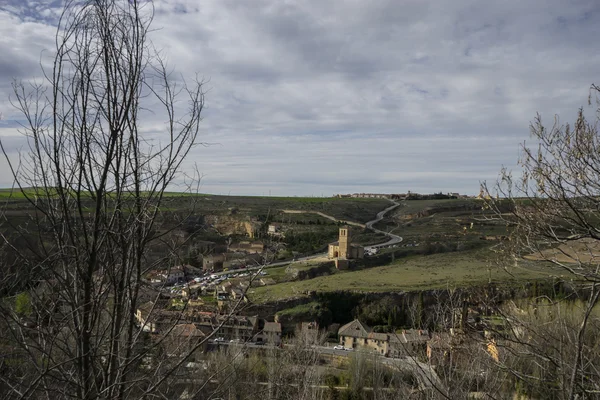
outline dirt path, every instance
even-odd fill
[[[281,210],[281,212],[289,214],[305,214],[303,213],[311,214],[316,214],[328,219],[329,219],[335,222],[340,222],[344,223],[348,225],[358,226],[364,228],[367,226],[365,225],[357,222],[345,220],[340,220],[330,215],[325,214],[321,212],[315,211],[293,210]]]

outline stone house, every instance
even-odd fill
[[[430,338],[429,332],[426,330],[410,329],[406,329],[399,332],[388,334],[389,340],[389,347],[387,355],[391,357],[413,356],[420,355],[425,355],[428,342],[429,342]]]
[[[171,327],[173,323],[177,322],[179,318],[179,312],[175,311],[165,310],[166,304],[157,304],[151,301],[148,301],[137,308],[135,316],[138,326],[141,327],[144,332],[159,333]]]
[[[358,320],[354,320],[340,328],[338,332],[339,343],[345,347],[351,348],[355,349],[361,347],[369,348],[384,356],[396,357],[405,356],[414,356],[425,352],[427,343],[429,339],[429,335],[428,331],[411,329],[402,331],[398,333],[381,333],[373,332],[372,329]]]
[[[301,322],[299,329],[300,333],[305,341],[308,343],[316,343],[319,338],[319,324],[315,321],[308,322]]]
[[[372,331],[369,327],[361,323],[359,320],[355,319],[355,320],[341,327],[338,332],[339,342],[342,345],[349,348],[356,348],[359,346],[367,346],[367,342],[369,334]]]
[[[277,322],[265,322],[262,331],[256,335],[256,341],[260,342],[261,341],[278,347],[281,343],[281,337],[282,331],[281,324]]]
[[[174,357],[193,355],[193,350],[195,349],[202,353],[206,348],[206,343],[201,342],[207,337],[203,332],[196,327],[194,323],[182,323],[174,326],[162,343],[167,356]]]
[[[185,278],[185,272],[183,266],[178,266],[172,268],[165,271],[160,272],[158,275],[161,281],[166,283],[171,284],[183,281]]]
[[[452,343],[452,336],[448,333],[439,333],[435,334],[427,344],[427,357],[431,365],[435,365],[444,364],[451,359]]]
[[[217,328],[216,337],[222,337],[227,340],[236,339],[247,341],[253,338],[258,333],[258,317],[254,316],[246,316],[232,315],[232,316],[217,314],[210,312],[190,312],[185,317],[186,320],[192,322],[205,334],[210,334]]]
[[[225,254],[214,254],[203,257],[203,271],[221,271],[223,268],[223,263],[225,260]]]
[[[253,253],[262,253],[264,250],[264,244],[259,241],[249,242],[251,241],[242,241],[238,243],[234,243],[229,246],[229,250],[234,252]]]

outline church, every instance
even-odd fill
[[[328,247],[328,258],[335,260],[337,269],[343,269],[348,267],[348,260],[364,258],[364,247],[356,244],[351,243],[350,231],[348,227],[344,226],[339,229],[339,240],[336,242],[330,243]]]

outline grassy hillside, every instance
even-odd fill
[[[506,282],[548,278],[562,274],[561,270],[536,262],[527,262],[517,267],[512,267],[507,270],[492,267],[488,268],[490,264],[486,259],[492,257],[490,250],[482,250],[437,254],[426,256],[415,256],[397,261],[390,265],[355,271],[339,271],[332,275],[319,277],[309,280],[289,282],[253,289],[250,295],[251,301],[260,302],[305,295],[307,291],[321,291],[325,292],[345,290],[365,292],[377,292],[419,290],[437,288],[467,286],[487,283],[490,279],[494,282]]]

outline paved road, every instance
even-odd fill
[[[378,222],[382,220],[388,212],[398,207],[400,203],[390,200],[393,204],[389,207],[379,212],[374,220],[370,221],[365,224],[355,223],[357,222],[342,221],[350,225],[360,226],[385,235],[390,239],[383,243],[364,247],[365,250],[372,249],[376,249],[391,246],[401,242],[403,238],[397,235],[379,230],[373,227]],[[309,261],[318,258],[326,257],[328,253],[320,253],[312,255],[298,258],[293,261],[283,261],[270,263],[233,271],[216,272],[214,275],[220,275],[243,272],[246,271],[257,271],[262,269],[287,265],[294,262]],[[283,212],[290,213],[315,213],[337,222],[341,221],[333,217],[319,212],[296,210],[282,210]]]
[[[365,250],[382,248],[394,245],[401,242],[403,238],[397,235],[379,230],[373,227],[377,223],[381,221],[385,216],[386,213],[398,207],[401,204],[393,200],[389,200],[393,203],[393,205],[383,210],[377,214],[377,218],[373,220],[366,223],[366,228],[373,230],[375,232],[383,234],[389,237],[391,239],[386,242],[379,244],[368,246],[365,247]]]

